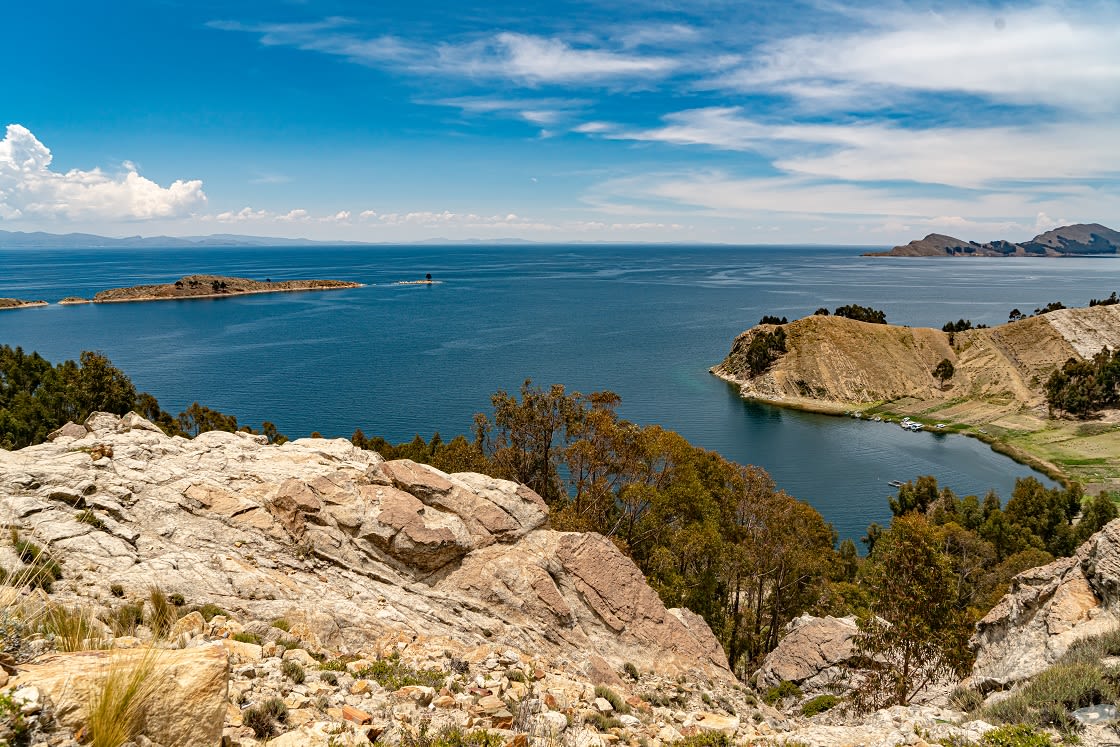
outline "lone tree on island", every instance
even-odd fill
[[[953,377],[955,369],[952,363],[948,358],[944,358],[939,362],[931,372],[934,377],[940,380],[942,389],[944,389],[945,382]]]

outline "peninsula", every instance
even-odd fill
[[[1089,360],[1103,348],[1120,348],[1120,304],[1052,311],[994,327],[951,332],[864,322],[835,316],[814,315],[784,324],[759,324],[737,337],[727,358],[710,372],[738,386],[742,397],[766,403],[831,414],[853,413],[865,417],[892,420],[907,416],[926,429],[963,433],[990,442],[996,449],[1064,481],[1079,481],[1087,491],[1120,490],[1120,411],[1108,410],[1092,421],[1054,418],[1048,408],[1044,387],[1052,373],[1070,359]],[[765,367],[750,356],[753,341],[763,335],[776,336],[780,328],[782,342]],[[942,382],[933,373],[943,359],[950,362],[953,372]]]
[[[42,300],[27,300],[12,298],[0,298],[0,310],[7,309],[25,308],[46,306],[48,303]]]
[[[997,240],[981,244],[975,241],[966,241],[942,234],[929,234],[923,239],[912,241],[906,245],[896,246],[887,252],[873,252],[863,255],[877,257],[887,256],[898,257],[1012,257],[1120,256],[1120,232],[1096,223],[1071,225],[1057,228],[1038,235],[1029,241],[1018,243],[1002,240]]]
[[[330,290],[362,287],[362,283],[334,280],[312,280],[260,281],[244,278],[202,274],[186,276],[172,283],[153,285],[142,285],[110,289],[99,292],[92,299],[92,303],[106,303],[213,298],[266,293]],[[67,298],[67,304],[80,303],[81,299]]]

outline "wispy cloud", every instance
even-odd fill
[[[1075,9],[1068,7],[968,8],[934,12],[879,13],[871,27],[839,33],[795,36],[773,42],[751,56],[745,64],[715,79],[716,85],[744,92],[776,91],[805,102],[827,106],[864,108],[866,99],[876,102],[888,91],[957,92],[1013,104],[1052,106],[1090,112],[1114,112],[1120,109],[1120,6],[1098,2]]]
[[[51,169],[53,154],[30,130],[18,124],[8,124],[4,139],[0,141],[0,219],[47,218],[110,220],[144,220],[184,215],[206,203],[200,180],[177,180],[166,188],[140,175],[133,163],[125,161],[119,174],[108,174],[97,168],[88,171],[77,169],[61,172]]]

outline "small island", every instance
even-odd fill
[[[37,307],[47,306],[48,302],[41,300],[27,300],[12,298],[0,298],[0,310],[5,309],[11,309]]]
[[[864,255],[874,257],[1058,257],[1085,256],[1120,256],[1120,232],[1097,223],[1063,226],[1043,233],[1026,242],[1016,243],[1005,240],[996,240],[981,244],[975,241],[966,241],[942,234],[929,234],[925,238],[895,247],[886,252],[871,252]]]
[[[314,279],[310,280],[260,281],[244,278],[201,274],[186,276],[172,283],[153,285],[142,285],[110,289],[99,292],[92,299],[92,303],[109,303],[214,298],[267,293],[331,290],[361,287],[361,283],[347,281]],[[66,299],[65,303],[81,303],[83,299]]]

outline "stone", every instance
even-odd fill
[[[1117,720],[1118,715],[1117,706],[1110,704],[1102,704],[1091,706],[1078,709],[1072,712],[1072,716],[1078,721],[1083,724],[1111,723]]]
[[[479,699],[477,706],[482,712],[492,714],[505,709],[505,702],[500,698],[493,695],[486,695]]]
[[[538,718],[544,727],[543,731],[545,735],[556,736],[560,735],[567,728],[568,722],[567,718],[564,714],[554,711],[547,711],[539,714]]]
[[[715,732],[724,734],[732,738],[738,730],[741,722],[737,716],[730,716],[706,712],[699,712],[691,716],[692,722],[701,730],[707,732]]]
[[[146,712],[144,734],[155,743],[167,745],[182,743],[182,735],[191,734],[193,744],[217,745],[221,739],[226,710],[229,663],[225,650],[218,646],[204,646],[185,650],[141,649],[50,654],[22,667],[14,683],[16,687],[28,683],[49,696],[54,705],[54,717],[67,728],[77,731],[85,722],[85,714],[93,694],[110,671],[127,671],[147,661],[151,663],[156,684]]]
[[[1008,593],[978,624],[970,644],[977,655],[969,683],[983,692],[1005,688],[1039,673],[1063,655],[1076,640],[1114,630],[1120,622],[1120,520],[1114,520],[1085,542],[1072,557],[1059,559],[1047,565],[1022,572],[1013,579]]]
[[[325,722],[315,722],[302,725],[295,729],[272,739],[265,743],[269,747],[354,747],[367,746],[372,742],[366,735],[358,730],[349,728],[340,728],[337,723]]]
[[[610,702],[601,697],[596,697],[592,704],[595,708],[595,709],[601,713],[612,713],[614,709]]]
[[[349,705],[342,706],[342,719],[353,722],[360,725],[368,724],[372,723],[372,716],[368,713],[360,709]]]
[[[177,638],[184,634],[194,636],[202,634],[206,628],[205,618],[197,611],[192,611],[183,617],[177,620],[172,626],[170,633],[171,638]]]
[[[249,662],[260,662],[263,658],[263,649],[261,645],[238,641],[228,638],[221,640],[221,645],[229,652],[230,658],[233,664],[237,664]]]
[[[47,435],[48,440],[54,441],[60,438],[80,439],[85,437],[89,432],[85,426],[70,421]]]
[[[831,688],[846,686],[849,670],[845,665],[855,656],[854,639],[859,631],[855,616],[839,618],[830,616],[820,618],[804,614],[788,624],[784,635],[777,647],[767,655],[758,671],[758,686],[763,689],[775,687],[785,680],[797,684],[805,694],[831,692]]]
[[[308,651],[300,648],[293,648],[284,652],[282,658],[285,661],[293,661],[307,668],[317,668],[319,663]]]

